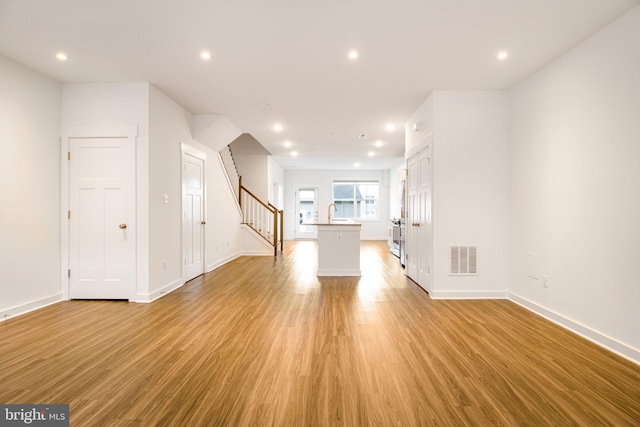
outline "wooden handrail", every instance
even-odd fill
[[[282,253],[284,250],[284,229],[283,210],[279,210],[280,218],[280,229],[279,227],[280,235],[280,249]]]
[[[247,225],[251,228],[270,244],[274,247],[274,256],[277,256],[278,246],[283,250],[283,245],[282,241],[283,231],[282,211],[278,209],[270,203],[261,201],[258,197],[245,187],[240,184],[240,201],[243,217],[243,223]],[[280,245],[277,244],[280,240]]]
[[[284,227],[283,210],[280,210],[270,202],[267,204],[272,208],[276,210],[279,216],[279,233],[280,249],[283,253],[284,247],[284,239],[283,235],[284,231]]]
[[[242,221],[268,242],[274,246],[274,255],[277,255],[278,241],[280,241],[280,247],[283,252],[283,211],[279,210],[270,203],[266,204],[262,201],[242,184],[242,176],[240,175],[230,146],[227,146],[219,153],[229,181],[236,198],[242,212],[243,217]],[[271,222],[271,214],[274,218]],[[247,193],[245,197],[243,193]]]
[[[241,186],[241,190],[243,190],[247,193],[259,203],[267,209],[271,211],[272,213],[276,211],[276,209],[269,206],[263,202],[256,196],[250,191],[243,186]]]

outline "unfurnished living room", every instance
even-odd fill
[[[640,224],[640,0],[474,0],[328,1],[201,1],[0,0],[0,323],[0,425],[147,426],[281,426],[640,425]]]

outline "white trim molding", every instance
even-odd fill
[[[62,301],[64,300],[62,293],[58,293],[16,306],[0,310],[0,322],[31,312]]]
[[[444,291],[432,290],[428,293],[430,297],[435,300],[439,299],[446,300],[482,299],[508,299],[508,293],[505,291]]]
[[[509,300],[534,313],[576,334],[634,363],[640,365],[640,350],[629,346],[617,340],[553,311],[535,303],[514,293],[509,293]]]
[[[206,266],[206,272],[208,273],[244,255],[242,255],[242,254],[238,252],[238,253],[228,256],[222,259],[210,264]]]
[[[148,294],[137,294],[135,301],[137,303],[150,303],[165,296],[179,288],[183,286],[185,283],[181,278],[167,285],[160,289]]]

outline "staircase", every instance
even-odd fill
[[[236,197],[241,208],[243,219],[242,223],[246,225],[261,237],[274,248],[274,256],[278,256],[278,247],[283,252],[283,210],[279,210],[269,202],[265,203],[262,201],[242,185],[242,178],[237,169],[231,149],[228,145],[220,153],[221,158]]]

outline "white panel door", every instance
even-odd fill
[[[317,239],[317,227],[312,225],[305,225],[307,224],[315,222],[319,220],[318,202],[319,196],[319,187],[301,187],[296,189],[296,210],[294,236],[297,239]]]
[[[204,273],[204,229],[205,225],[204,212],[204,160],[183,152],[182,169],[182,191],[183,195],[182,210],[183,262],[183,280],[188,281]]]
[[[431,269],[429,264],[431,258],[428,252],[432,246],[432,223],[431,219],[432,213],[432,176],[431,149],[428,147],[417,155],[418,183],[417,189],[419,210],[417,225],[417,240],[418,246],[417,273],[417,283],[429,293],[431,290]]]
[[[405,263],[407,276],[417,283],[418,281],[418,261],[419,257],[418,248],[418,229],[416,226],[419,220],[418,185],[418,173],[417,156],[413,156],[407,162],[407,183],[406,181],[407,195],[406,223],[405,254],[406,258]]]
[[[424,150],[407,160],[407,187],[406,250],[406,275],[428,292],[432,290],[432,270],[431,265],[433,257],[430,252],[433,246],[432,207],[432,150],[430,145]]]
[[[71,299],[130,299],[135,271],[135,194],[134,190],[135,176],[135,146],[126,138],[78,138],[69,140],[69,268],[69,295]]]

